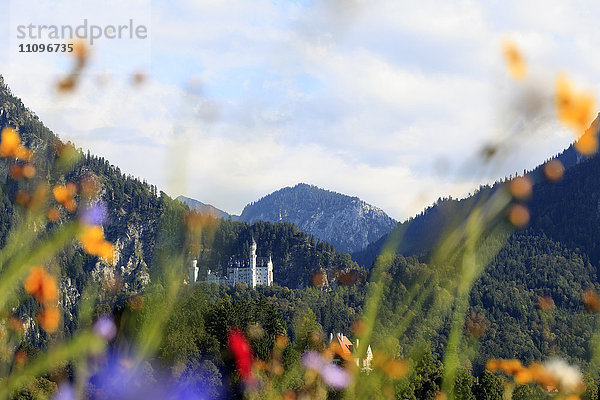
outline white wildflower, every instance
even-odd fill
[[[545,361],[544,366],[549,373],[555,376],[561,387],[566,390],[575,391],[583,382],[583,377],[578,367],[569,365],[565,360],[558,358]]]

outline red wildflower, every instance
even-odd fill
[[[243,332],[236,328],[233,329],[228,332],[228,346],[235,359],[237,371],[244,381],[246,381],[251,377],[252,355],[250,345]]]

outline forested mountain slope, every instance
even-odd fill
[[[444,233],[453,226],[462,223],[475,206],[505,184],[505,180],[491,185],[483,185],[472,195],[463,199],[441,198],[414,217],[397,224],[391,233],[382,237],[365,248],[352,254],[354,260],[366,267],[370,267],[388,239],[393,237],[397,253],[405,256],[426,254],[434,248]],[[546,222],[542,225],[541,217],[552,209],[562,209],[561,215],[574,215],[582,211],[578,205],[569,203],[576,196],[591,196],[580,205],[589,210],[591,198],[596,198],[600,190],[600,184],[590,186],[589,179],[593,179],[597,167],[598,157],[586,158],[579,155],[572,145],[552,159],[561,161],[565,171],[563,179],[557,183],[547,181],[543,172],[544,163],[525,174],[534,185],[532,198],[528,205],[531,216],[530,227],[555,230],[563,229],[556,222],[548,224],[548,217],[544,218]],[[578,229],[575,224],[571,224],[569,229]],[[567,208],[572,208],[567,213]]]
[[[98,191],[91,202],[100,205],[106,214],[103,223],[106,238],[115,245],[115,259],[112,265],[85,253],[77,243],[61,252],[56,261],[56,272],[61,274],[65,328],[67,332],[75,328],[76,318],[73,312],[84,288],[91,282],[102,282],[108,279],[118,283],[117,296],[127,298],[130,294],[141,292],[154,277],[160,276],[161,261],[157,259],[157,254],[183,255],[185,261],[180,265],[169,265],[168,268],[187,268],[190,258],[200,258],[203,269],[224,267],[230,256],[247,254],[245,247],[253,235],[261,244],[261,252],[272,255],[275,262],[276,283],[293,287],[310,285],[314,272],[322,270],[335,282],[335,271],[357,270],[358,266],[350,260],[348,255],[337,252],[330,244],[313,238],[289,224],[274,224],[260,223],[254,226],[231,221],[213,220],[215,239],[204,236],[202,248],[187,242],[185,231],[189,220],[197,217],[197,213],[162,192],[158,194],[156,187],[126,174],[103,158],[83,153],[70,143],[64,143],[44,125],[35,114],[13,95],[0,75],[0,130],[9,126],[16,129],[25,145],[33,151],[32,163],[37,171],[35,178],[25,180],[12,178],[10,171],[17,161],[0,158],[0,246],[4,243],[11,226],[18,222],[20,206],[16,200],[19,194],[29,191],[41,184],[51,186],[73,182],[81,187],[82,182],[93,182]],[[60,153],[72,151],[77,161],[67,171],[56,164]],[[78,217],[77,213],[73,214],[63,211],[58,223]]]

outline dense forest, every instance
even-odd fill
[[[179,381],[213,398],[242,398],[243,383],[236,369],[234,358],[228,346],[228,332],[237,327],[247,333],[255,365],[280,365],[285,375],[275,374],[269,379],[279,392],[304,389],[302,354],[311,350],[323,351],[328,344],[327,332],[345,331],[352,332],[351,323],[361,311],[363,300],[360,286],[340,287],[331,292],[314,289],[293,290],[279,287],[260,287],[254,290],[241,283],[229,288],[212,284],[202,283],[181,293],[174,314],[169,318],[159,352],[147,364],[141,377],[151,382],[165,374],[176,377]],[[368,394],[374,398],[437,399],[441,389],[444,366],[429,341],[422,341],[411,349],[400,344],[381,343],[375,348],[384,348],[388,357],[403,357],[410,365],[408,375],[399,381],[377,370],[371,372],[368,386],[359,389],[359,393]],[[507,387],[504,377],[486,370],[476,371],[476,367],[468,363],[459,368],[453,390],[455,398],[459,400],[487,399],[500,400],[510,389],[513,399],[546,399],[550,395],[531,383]],[[111,345],[117,348],[120,341],[137,334],[135,325],[124,322],[128,319],[143,320],[152,310],[137,311],[127,305],[114,311],[124,333]],[[393,273],[416,276],[424,266],[414,260],[399,258],[395,264]],[[96,387],[92,384],[87,388],[91,398],[104,398],[118,395],[122,388],[103,385]],[[586,388],[580,399],[598,399],[597,376],[585,373]],[[383,320],[391,310],[385,308],[380,315],[382,325],[377,329],[389,329],[390,320]],[[520,330],[539,329],[532,320],[533,326],[520,326]],[[336,398],[341,393],[329,388],[329,397]],[[283,345],[277,344],[282,335],[290,338]],[[484,324],[490,330],[495,330],[496,321]],[[494,344],[500,347],[505,337]],[[417,328],[410,335],[418,336]],[[482,347],[493,344],[481,342]],[[420,320],[419,329],[425,328]]]

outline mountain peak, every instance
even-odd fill
[[[237,219],[237,216],[232,215],[213,206],[185,196],[181,195],[176,198],[176,200],[188,206],[190,210],[194,210],[204,214],[207,214],[217,218],[221,218],[228,219],[230,216],[233,219]]]
[[[246,206],[239,219],[250,224],[260,220],[271,222],[289,222],[320,239],[330,242],[338,249],[348,252],[360,250],[389,232],[397,222],[380,209],[354,197],[328,190],[306,183],[299,183],[292,187],[285,187],[263,197],[257,201]]]

